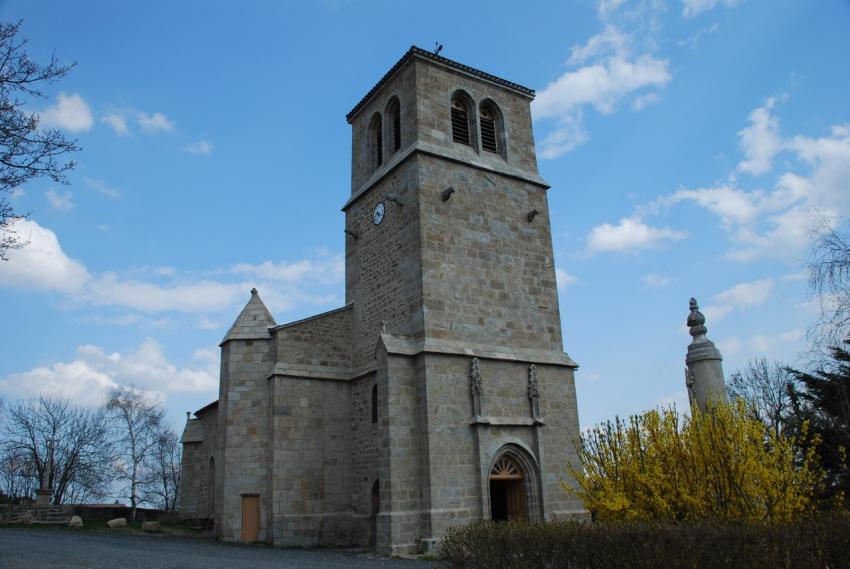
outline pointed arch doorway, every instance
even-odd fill
[[[519,464],[507,456],[502,456],[495,463],[491,469],[489,478],[491,517],[492,521],[523,521],[528,520],[528,510],[526,500],[526,483],[523,471]]]

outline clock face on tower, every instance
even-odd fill
[[[375,207],[373,214],[373,224],[378,225],[383,221],[385,214],[385,207],[383,202],[379,202]]]

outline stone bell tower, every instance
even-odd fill
[[[546,184],[537,171],[530,107],[535,91],[414,47],[388,72],[346,116],[352,127],[352,195],[345,205],[347,302],[350,306],[354,368],[375,369],[382,451],[377,455],[380,508],[377,517],[377,545],[391,551],[415,550],[421,542],[444,535],[450,526],[486,519],[556,520],[582,513],[581,504],[560,487],[567,466],[577,460],[571,442],[579,436],[573,362],[563,351]]]

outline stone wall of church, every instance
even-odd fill
[[[205,475],[205,471],[203,458],[205,454],[202,442],[183,443],[182,454],[182,473],[180,493],[180,519],[192,519],[206,517],[206,510],[205,497],[201,488]]]
[[[446,168],[443,160],[431,157],[421,157],[419,195],[422,229],[422,251],[425,327],[426,337],[444,340],[560,352],[562,348],[561,330],[546,191],[539,186],[461,165]],[[445,186],[457,189],[450,200],[444,202],[439,195]],[[533,210],[540,212],[531,223],[527,220],[527,213]]]
[[[405,153],[406,148],[417,141],[416,99],[416,84],[413,66],[405,66],[398,74],[385,84],[380,91],[352,120],[352,192],[356,191],[374,177],[379,176],[394,164],[394,160]],[[384,149],[382,166],[375,170],[369,162],[369,126],[375,113],[381,113],[384,127]],[[401,148],[393,154],[390,145],[392,138],[389,128],[389,118],[387,114],[387,105],[392,97],[398,97],[400,105],[401,131]]]
[[[277,546],[343,545],[352,543],[351,530],[351,480],[350,387],[347,382],[282,376],[272,378],[273,392],[273,414],[272,421],[274,436],[272,441],[273,463],[273,543]]]
[[[180,511],[181,519],[205,518],[214,516],[211,506],[210,500],[215,501],[209,489],[210,477],[210,460],[219,461],[219,449],[217,409],[213,408],[206,411],[191,421],[200,428],[202,440],[198,442],[191,442],[183,445],[182,461],[183,466],[181,482]]]
[[[416,61],[415,68],[417,116],[419,123],[417,133],[420,144],[438,146],[460,160],[499,170],[508,169],[538,175],[530,111],[530,99],[500,86],[468,76],[457,71],[428,62]],[[478,106],[485,100],[492,100],[502,112],[505,152],[497,154],[481,150],[480,145],[476,143]],[[451,97],[457,90],[461,90],[471,98],[475,106],[471,111],[473,123],[473,145],[467,146],[453,142],[451,128]]]
[[[223,442],[222,499],[217,501],[216,509],[221,513],[217,520],[217,529],[222,539],[239,541],[241,537],[242,495],[259,495],[260,513],[259,541],[270,540],[269,523],[271,516],[271,500],[269,484],[270,448],[270,398],[268,377],[275,362],[274,342],[270,340],[231,340],[222,345],[222,360],[221,383],[218,412],[221,418],[220,429]]]
[[[352,542],[359,544],[368,544],[374,530],[371,526],[372,502],[372,488],[378,477],[378,459],[380,448],[379,429],[382,422],[386,420],[387,409],[378,405],[377,422],[372,422],[372,391],[377,382],[375,373],[370,373],[352,381],[350,398],[351,410],[350,420],[352,452],[352,469],[351,473],[352,487],[352,507],[353,513]]]
[[[381,350],[378,354],[377,380],[380,410],[387,409],[379,421],[380,447],[386,451],[379,454],[380,510],[377,521],[378,547],[389,553],[416,552],[422,539],[441,537],[452,527],[490,518],[489,473],[496,459],[508,448],[520,453],[525,461],[531,519],[539,521],[562,519],[583,514],[581,503],[565,492],[559,482],[568,477],[567,468],[577,463],[572,443],[579,435],[572,369],[564,366],[540,364],[536,366],[540,414],[535,421],[529,396],[529,362],[480,359],[483,393],[480,417],[474,414],[470,388],[471,356],[425,353],[414,356],[387,354]],[[355,486],[361,482],[355,475]]]
[[[273,330],[277,349],[277,361],[286,369],[313,372],[326,376],[336,374],[339,379],[347,378],[351,361],[351,332],[350,328],[351,308],[345,307],[298,322],[277,327]]]
[[[346,213],[346,227],[359,233],[359,238],[346,237],[346,302],[352,304],[352,368],[359,370],[373,363],[377,337],[385,323],[388,331],[399,334],[421,334],[423,324],[421,308],[422,303],[419,218],[417,193],[416,158],[407,161],[368,190],[366,194],[350,206]],[[380,200],[385,204],[385,217],[380,225],[373,224],[373,210]],[[404,205],[399,205],[385,198],[390,194]]]
[[[377,380],[379,409],[384,412],[379,422],[379,431],[381,450],[378,457],[380,488],[380,510],[377,516],[377,547],[386,553],[414,553],[418,550],[422,532],[422,487],[424,471],[418,446],[421,439],[420,434],[426,425],[420,412],[420,393],[416,362],[414,358],[386,354],[385,350],[379,350]]]

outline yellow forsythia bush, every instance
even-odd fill
[[[672,409],[648,412],[625,421],[618,418],[598,426],[585,434],[577,448],[580,460],[580,469],[571,469],[577,487],[564,484],[565,488],[578,494],[587,508],[601,520],[671,520],[726,519],[754,521],[788,521],[814,510],[816,490],[822,482],[823,474],[817,463],[813,444],[805,454],[792,438],[777,434],[758,421],[747,417],[743,404],[739,401],[730,405],[718,405],[706,412],[683,417]]]

